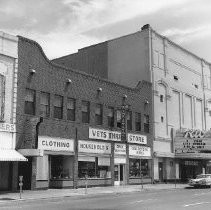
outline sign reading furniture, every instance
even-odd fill
[[[181,130],[177,130],[174,143],[175,149],[175,153],[196,153],[206,151],[210,151],[211,153],[211,131],[206,131],[208,132],[197,130],[187,130],[183,131]]]
[[[92,139],[106,140],[117,141],[121,141],[121,132],[115,131],[104,130],[104,129],[89,128],[89,138]],[[128,133],[127,136],[127,140],[129,143],[146,144],[147,144],[147,137],[143,135],[137,134]]]

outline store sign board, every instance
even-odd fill
[[[211,133],[210,131],[206,132],[204,132],[197,130],[188,130],[181,132],[183,131],[178,130],[175,137],[174,144],[175,153],[196,153],[206,151],[211,151],[211,143],[210,139],[211,137]]]
[[[5,123],[0,123],[0,131],[5,132],[12,132],[10,133],[16,132],[16,128],[15,124]]]
[[[143,144],[147,144],[147,136],[137,134],[133,134],[129,133],[128,136],[128,142],[131,143]]]
[[[151,149],[152,148],[138,145],[129,145],[129,155],[132,156],[139,156],[150,157],[151,155]]]
[[[89,128],[89,139],[109,140],[112,141],[121,141],[121,132],[117,131],[104,130],[104,129]],[[142,135],[138,134],[128,133],[127,136],[127,140],[129,143],[146,144],[147,144],[147,136]]]
[[[115,143],[114,154],[117,155],[126,155],[126,145],[125,144]]]
[[[78,143],[78,151],[81,153],[89,153],[106,154],[111,154],[111,145],[110,143],[100,142],[89,141],[79,140]]]
[[[39,136],[38,139],[38,149],[46,150],[51,151],[61,151],[74,152],[74,140],[72,139],[68,139],[56,138],[45,136]]]

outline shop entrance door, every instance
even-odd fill
[[[163,163],[161,162],[159,162],[159,181],[161,181],[162,183],[163,179]]]
[[[114,176],[115,174],[115,183],[113,184],[118,185],[124,185],[125,183],[125,164],[117,164],[119,165],[115,165]]]

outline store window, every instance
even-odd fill
[[[61,119],[63,118],[63,97],[59,95],[55,95],[54,98],[54,118]]]
[[[114,108],[112,107],[108,107],[108,113],[107,117],[108,123],[108,127],[114,127]]]
[[[40,115],[43,117],[49,117],[50,115],[50,95],[49,93],[41,92],[40,99]]]
[[[135,130],[137,131],[141,131],[141,113],[137,113],[136,111],[135,116]]]
[[[110,158],[102,157],[91,157],[86,156],[82,157],[79,157],[78,168],[78,177],[81,178],[85,178],[86,176],[89,178],[99,178],[103,179],[107,178],[111,178],[110,163]]]
[[[5,78],[4,76],[0,74],[0,120],[3,120],[4,119],[4,115],[5,99]]]
[[[144,115],[144,132],[149,133],[149,115]]]
[[[120,128],[121,128],[121,110],[117,110],[116,114],[117,116],[117,127]]]
[[[75,121],[75,116],[76,104],[76,100],[73,98],[67,98],[67,120]]]
[[[52,155],[51,157],[50,155],[51,171],[51,179],[55,180],[56,179],[72,179],[73,177],[73,169],[74,161],[72,156],[68,156],[56,155]]]
[[[103,108],[102,104],[96,104],[95,107],[95,124],[98,125],[102,125],[103,119]]]
[[[128,130],[132,130],[132,111],[128,111],[127,116],[127,128]]]
[[[82,101],[82,123],[89,123],[90,117],[90,103],[87,101]]]
[[[25,114],[35,115],[35,90],[27,89],[26,88],[25,103]]]
[[[150,177],[150,168],[149,166],[150,160],[140,159],[129,159],[129,164],[130,178],[140,178],[141,176],[141,175],[145,178]]]

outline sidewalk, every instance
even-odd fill
[[[8,202],[20,200],[33,200],[39,199],[56,198],[65,197],[82,196],[106,194],[116,194],[134,192],[139,192],[159,190],[168,190],[183,189],[188,186],[186,185],[188,184],[177,184],[175,189],[175,184],[145,184],[147,185],[143,185],[143,190],[141,185],[133,185],[119,186],[97,187],[88,188],[87,191],[85,188],[73,189],[56,189],[40,190],[32,191],[28,190],[23,192],[21,197],[23,197],[20,199],[20,194],[16,192],[14,193],[0,193],[0,202]]]

